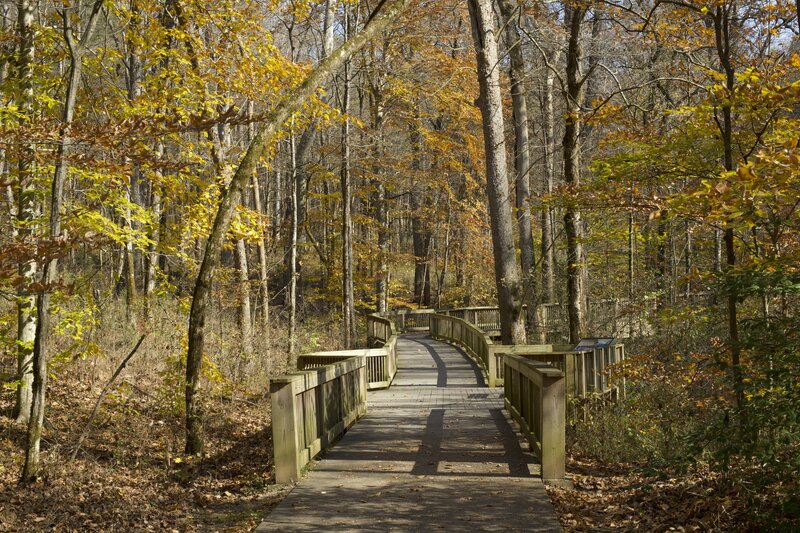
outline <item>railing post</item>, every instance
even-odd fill
[[[487,345],[487,369],[488,387],[495,387],[497,379],[497,364],[496,357],[495,353],[496,347],[492,345]]]
[[[296,418],[296,400],[293,383],[289,381],[271,381],[270,386],[274,454],[275,460],[276,484],[288,483],[300,479],[301,471],[299,460],[299,449]]]
[[[565,378],[544,377],[541,392],[542,418],[541,438],[542,479],[546,483],[550,482],[557,483],[563,482],[565,475],[565,433],[566,417]]]

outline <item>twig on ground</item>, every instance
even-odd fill
[[[83,441],[87,435],[101,403],[104,398],[116,379],[125,367],[129,361],[135,354],[146,337],[144,333],[139,339],[129,354],[123,360],[117,368],[111,378],[106,384],[98,397],[93,409],[86,424],[83,429],[75,446],[70,460],[74,461],[77,455]]]

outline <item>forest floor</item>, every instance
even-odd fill
[[[655,532],[678,531],[761,531],[747,507],[747,497],[741,487],[717,474],[700,468],[681,474],[669,475],[662,471],[647,470],[637,466],[627,465],[608,466],[588,459],[568,458],[567,470],[574,483],[574,488],[570,490],[547,487],[565,532],[601,531],[630,531],[634,530]]]
[[[207,407],[207,457],[201,461],[192,461],[183,454],[183,418],[168,406],[157,386],[127,374],[106,398],[74,460],[70,458],[103,384],[77,372],[60,372],[58,379],[51,381],[43,451],[46,477],[35,484],[21,486],[17,482],[24,458],[25,426],[7,418],[13,404],[13,391],[2,389],[0,396],[0,531],[70,531],[79,532],[102,531],[201,531],[250,532],[270,510],[282,500],[291,487],[275,485],[271,472],[272,450],[269,403],[265,389],[256,394],[233,389],[211,399]],[[590,459],[569,457],[568,470],[575,484],[572,490],[549,488],[549,493],[565,531],[745,531],[758,529],[747,502],[753,498],[741,484],[701,468],[678,475],[634,465],[610,466]]]
[[[275,486],[270,474],[272,455],[269,404],[264,395],[253,397],[242,394],[212,401],[207,410],[207,457],[201,461],[191,461],[182,454],[182,419],[178,416],[165,414],[160,401],[132,384],[124,384],[106,399],[74,460],[69,459],[97,397],[97,391],[66,376],[52,383],[43,449],[46,477],[33,485],[21,486],[17,482],[24,458],[22,451],[26,427],[7,418],[13,395],[3,391],[0,402],[0,531],[222,531],[235,532],[252,530],[266,513],[283,498],[289,487]]]

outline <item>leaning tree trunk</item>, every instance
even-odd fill
[[[398,0],[389,4],[379,4],[380,12],[371,16],[363,30],[344,43],[316,67],[303,82],[287,94],[265,119],[264,123],[250,143],[228,187],[222,191],[222,198],[215,217],[202,260],[195,285],[189,321],[186,378],[186,452],[190,454],[202,454],[204,447],[204,432],[200,400],[198,396],[205,336],[205,319],[214,275],[232,218],[244,187],[254,171],[259,160],[273,141],[276,134],[297,110],[305,104],[321,84],[331,76],[345,60],[376,36],[382,33],[405,8],[409,0]]]
[[[489,0],[468,0],[472,31],[477,60],[480,92],[479,103],[482,117],[486,162],[487,194],[489,201],[496,283],[500,313],[502,343],[507,344],[524,344],[526,339],[524,325],[522,321],[521,282],[516,257],[509,186],[506,168],[502,95],[499,82],[498,53],[494,15],[492,4]]]

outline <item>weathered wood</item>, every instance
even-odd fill
[[[365,370],[367,377],[366,390],[374,390],[389,387],[394,379],[397,369],[397,356],[396,349],[397,335],[395,326],[392,320],[374,314],[367,317],[367,339],[368,349],[316,352],[300,355],[297,361],[297,367],[301,370],[316,368],[339,362],[354,356],[361,356],[366,358],[366,365]]]
[[[565,448],[566,402],[564,373],[545,363],[527,360],[520,356],[508,355],[504,364],[505,384],[504,391],[506,408],[517,423],[531,445],[539,454],[542,465],[542,479],[547,483],[561,483],[565,475]]]
[[[430,328],[429,333],[434,338],[458,345],[480,365],[490,386],[503,386],[505,378],[503,366],[505,355],[512,355],[548,364],[558,369],[565,374],[564,392],[567,396],[584,398],[597,395],[614,399],[624,393],[624,380],[619,386],[608,380],[608,366],[622,362],[624,358],[624,345],[619,344],[577,351],[574,344],[510,345],[495,344],[481,329],[464,319],[441,314],[432,314],[429,318]],[[465,316],[469,316],[468,310],[464,310]]]
[[[359,418],[366,413],[366,394],[367,388],[366,355],[358,355],[312,370],[300,371],[271,380],[270,385],[272,408],[272,424],[276,483],[288,483],[299,479],[303,467],[321,451],[328,447]]]

